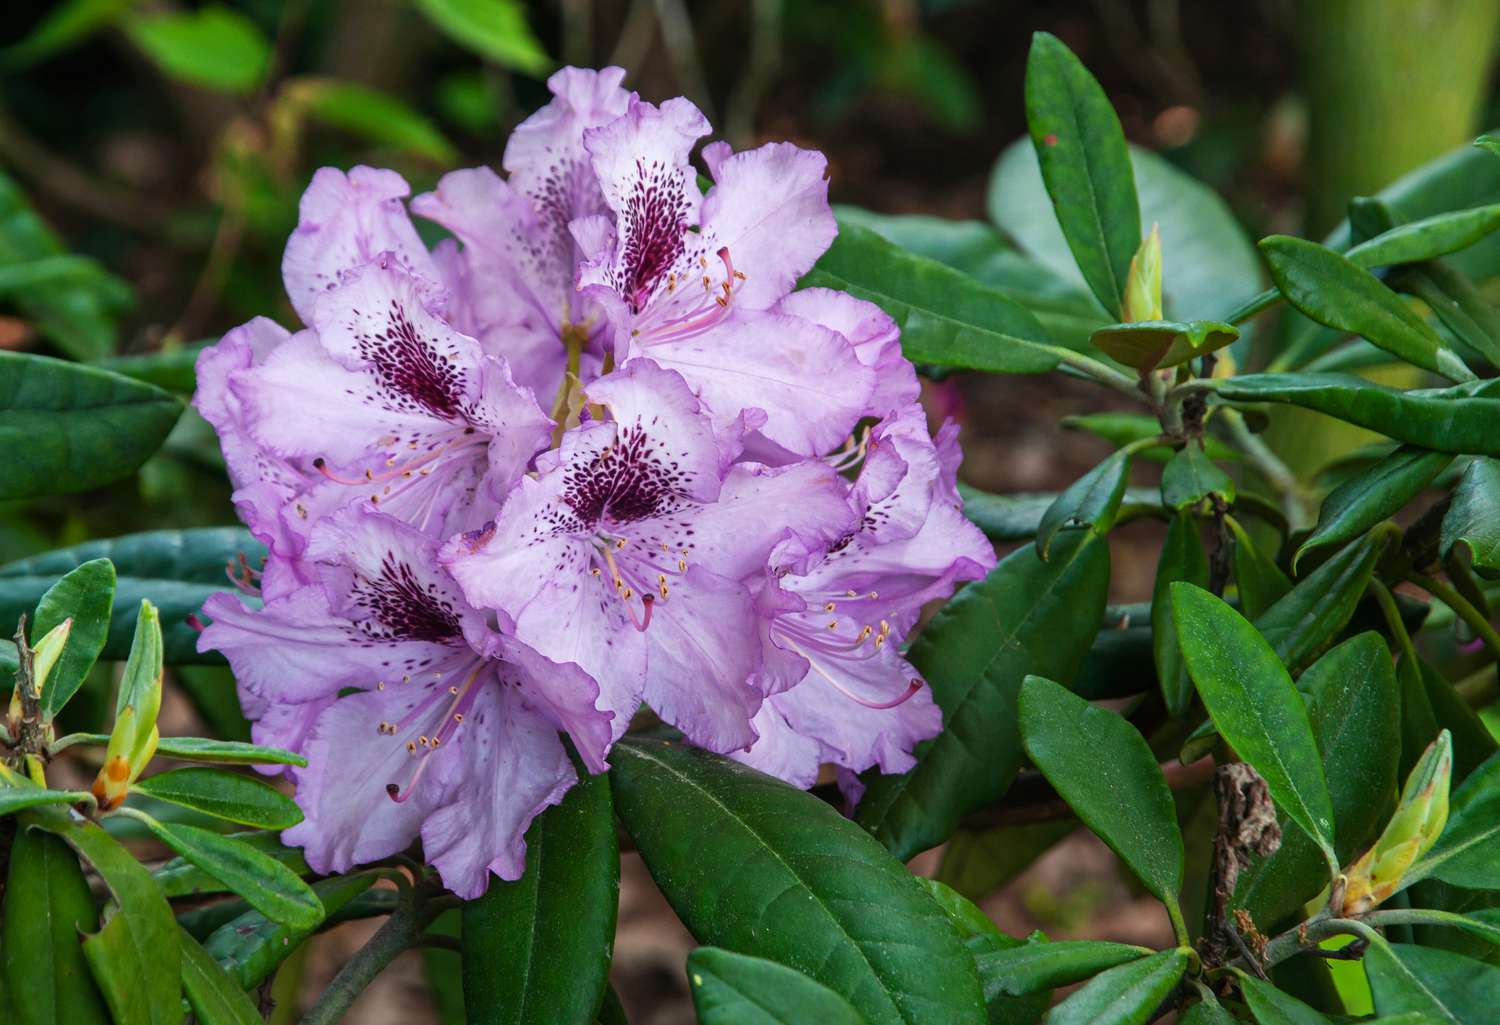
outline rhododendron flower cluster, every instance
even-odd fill
[[[294,772],[305,821],[287,833],[318,871],[338,871],[403,850],[417,837],[449,888],[467,898],[523,872],[526,826],[586,772],[597,773],[643,704],[693,742],[806,787],[831,763],[849,784],[862,769],[905,770],[915,744],[940,730],[941,714],[900,650],[923,605],[993,566],[993,550],[960,513],[953,428],[931,437],[895,324],[878,307],[839,292],[793,288],[835,236],[822,155],[782,143],[738,153],[712,142],[700,154],[714,184],[704,193],[690,155],[710,125],[688,100],[648,104],[620,87],[624,72],[564,69],[549,81],[555,99],[514,131],[503,156],[504,177],[483,168],[453,172],[409,208],[453,235],[429,250],[408,218],[408,185],[392,171],[321,169],[306,192],[282,269],[302,329],[291,333],[263,318],[237,328],[200,357],[197,407],[219,432],[240,515],[269,553],[249,601],[223,594],[208,602],[202,644],[230,660],[258,740],[301,752],[309,765]]]

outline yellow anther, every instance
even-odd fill
[[[837,620],[832,620],[827,625],[828,630],[837,630],[839,624]]]
[[[826,612],[831,612],[835,611],[836,607],[836,602],[830,601],[825,604],[824,608]]]

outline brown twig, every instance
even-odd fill
[[[1266,784],[1252,767],[1242,762],[1218,766],[1214,776],[1215,795],[1218,807],[1218,824],[1214,838],[1213,893],[1209,919],[1204,934],[1205,962],[1219,965],[1229,959],[1230,952],[1226,939],[1237,949],[1243,949],[1243,939],[1230,921],[1229,907],[1239,876],[1255,858],[1268,856],[1280,846],[1281,832]],[[1253,957],[1245,957],[1252,967],[1258,967]]]

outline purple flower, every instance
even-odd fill
[[[298,801],[307,819],[284,835],[288,843],[305,847],[309,864],[324,873],[396,854],[420,834],[427,857],[453,892],[470,899],[485,891],[490,870],[512,880],[524,871],[524,832],[533,817],[560,799],[577,777],[557,731],[567,732],[589,771],[602,771],[611,733],[610,714],[595,707],[599,689],[578,667],[550,661],[514,637],[492,629],[436,562],[436,543],[386,514],[350,508],[327,518],[313,531],[306,554],[319,579],[251,609],[225,593],[204,605],[213,622],[200,637],[199,649],[223,651],[235,672],[247,714],[258,719],[256,737],[290,746],[307,756],[308,767],[295,772]]]
[[[751,679],[761,666],[752,594],[741,581],[762,569],[771,547],[789,530],[829,542],[853,524],[846,483],[825,463],[810,461],[779,469],[732,463],[743,427],[725,433],[707,416],[680,376],[643,359],[589,385],[587,398],[611,419],[587,422],[566,433],[558,451],[539,461],[540,477],[522,479],[490,529],[452,541],[443,554],[470,601],[514,622],[516,635],[548,657],[577,663],[600,683],[601,705],[616,712],[616,730],[622,731],[643,697],[657,713],[702,745],[721,752],[749,746],[756,737],[749,723],[764,696]]]
[[[252,493],[257,502],[241,507],[249,523],[268,537],[278,555],[296,556],[302,540],[322,515],[355,502],[377,507],[434,535],[445,535],[483,524],[536,452],[547,443],[551,425],[528,392],[513,384],[506,361],[484,353],[477,341],[452,329],[440,315],[440,293],[388,253],[340,274],[340,284],[320,296],[311,313],[313,329],[263,346],[237,369],[202,382],[198,404],[232,427],[232,445],[250,450],[256,466],[286,469]],[[209,364],[232,360],[243,345],[233,334],[219,345],[228,351]],[[233,418],[219,415],[219,408],[234,410]],[[258,338],[273,332],[258,326]]]
[[[942,453],[929,436],[921,406],[911,405],[875,427],[865,443],[862,469],[849,497],[857,524],[831,545],[810,544],[800,536],[786,540],[773,552],[758,600],[765,643],[763,682],[769,696],[753,723],[761,739],[740,759],[800,786],[812,785],[824,761],[855,772],[877,765],[889,774],[912,766],[911,747],[941,730],[941,714],[915,670],[897,651],[925,603],[949,596],[958,582],[980,578],[995,564],[994,552],[979,530],[965,520]]]

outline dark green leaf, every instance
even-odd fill
[[[1241,609],[1253,622],[1291,590],[1292,582],[1273,560],[1260,551],[1243,527],[1233,517],[1227,520],[1234,537],[1234,573]]]
[[[185,994],[199,1025],[262,1025],[263,1021],[258,1009],[246,994],[192,936],[180,932],[179,939],[183,957],[183,985]]]
[[[204,948],[244,990],[254,987],[270,977],[280,963],[293,953],[314,928],[296,928],[274,922],[259,912],[251,910],[219,926],[204,942]],[[334,916],[367,890],[378,879],[372,872],[320,880],[311,887],[329,916]]]
[[[227,886],[183,858],[176,856],[151,873],[164,894],[169,898],[205,895],[228,892]],[[311,874],[300,849],[285,846],[276,832],[264,831],[228,834],[235,840],[253,847],[285,865],[300,877]]]
[[[1141,216],[1130,159],[1119,120],[1097,81],[1059,39],[1046,32],[1034,34],[1026,71],[1026,108],[1029,131],[1058,223],[1084,279],[1108,312],[1120,316],[1130,261],[1141,243]]]
[[[1341,484],[1323,502],[1316,529],[1298,550],[1293,560],[1293,569],[1305,552],[1322,546],[1342,544],[1359,536],[1398,511],[1430,484],[1437,475],[1453,461],[1453,455],[1404,445],[1390,456]]]
[[[15,814],[33,808],[51,805],[73,804],[86,799],[86,792],[64,791],[36,786],[10,786],[0,783],[0,816]]]
[[[1235,495],[1234,481],[1213,463],[1202,446],[1190,440],[1170,461],[1163,472],[1161,490],[1163,502],[1169,509],[1180,510],[1198,506],[1211,496],[1217,496],[1227,503],[1232,503]]]
[[[1471,773],[1452,793],[1447,824],[1436,843],[1402,878],[1407,885],[1432,875],[1451,885],[1474,889],[1500,890],[1500,754],[1496,754]]]
[[[29,828],[20,823],[8,853],[9,865],[4,897],[3,933],[0,937],[0,959],[3,963],[6,999],[17,1025],[108,1025],[109,1017],[94,985],[78,941],[79,933],[90,933],[98,927],[98,915],[83,872],[73,851],[57,837]]]
[[[326,78],[299,78],[284,86],[284,95],[293,98],[317,121],[382,145],[394,147],[425,158],[438,164],[451,163],[458,159],[456,150],[431,121],[398,98],[357,83]]]
[[[1092,344],[1116,360],[1142,372],[1160,368],[1170,368],[1229,346],[1239,337],[1238,329],[1228,324],[1211,321],[1176,322],[1168,321],[1139,321],[1108,326],[1095,331],[1091,337]]]
[[[1190,674],[1217,729],[1237,754],[1259,772],[1278,807],[1325,850],[1330,861],[1337,861],[1333,852],[1334,826],[1332,806],[1307,708],[1275,650],[1259,632],[1223,601],[1193,584],[1179,583],[1172,586],[1173,608],[1180,646]]]
[[[1020,729],[1028,756],[1082,821],[1118,854],[1149,892],[1168,905],[1175,905],[1183,880],[1184,854],[1173,799],[1155,755],[1137,729],[1115,713],[1089,704],[1050,680],[1031,675],[1024,681],[1019,700]],[[1100,764],[1109,766],[1108,773],[1099,773]]]
[[[1023,942],[1003,933],[985,913],[972,902],[952,888],[937,880],[917,876],[918,881],[944,912],[961,937],[966,941],[979,937],[998,940],[1003,945],[1015,945]]]
[[[975,956],[986,992],[1022,995],[1080,982],[1108,969],[1140,959],[1151,953],[1149,949],[1128,944],[1098,941],[1071,941],[1067,942],[1030,942],[1005,949],[984,952]]]
[[[1179,1020],[1179,1025],[1239,1025],[1239,1020],[1217,1003],[1205,1000],[1190,1007]]]
[[[217,653],[199,654],[196,650],[198,633],[187,622],[187,617],[198,612],[209,595],[230,588],[225,573],[227,564],[243,553],[257,567],[264,557],[264,548],[241,528],[217,527],[156,531],[88,542],[0,566],[0,623],[14,623],[21,612],[29,612],[57,577],[90,560],[110,558],[117,571],[114,612],[102,656],[106,660],[123,660],[129,652],[141,600],[149,598],[161,612],[167,663],[223,662]]]
[[[733,761],[675,743],[627,738],[614,748],[612,772],[616,809],[662,892],[700,942],[775,960],[806,974],[848,999],[872,1025],[973,1025],[986,1020],[977,975],[955,929],[901,863],[829,805]]]
[[[900,326],[903,352],[913,362],[996,373],[1031,374],[1047,372],[1059,364],[1059,356],[1040,323],[1025,308],[998,291],[940,263],[902,251],[872,231],[852,225],[846,226],[801,283],[843,290],[879,305]]]
[[[865,1020],[844,997],[797,971],[775,962],[712,947],[701,947],[688,956],[688,973],[694,1005],[700,1025],[863,1025]]]
[[[136,816],[161,840],[187,861],[222,882],[269,918],[295,928],[314,928],[325,916],[325,910],[312,890],[289,868],[253,846],[215,832],[182,823],[163,823],[137,812]]]
[[[488,61],[508,69],[535,76],[548,70],[553,64],[527,24],[524,5],[514,0],[416,0],[416,6],[439,29],[455,42]]]
[[[210,341],[201,341],[157,350],[151,352],[112,357],[99,361],[99,366],[109,371],[177,393],[190,394],[196,389],[195,361]]]
[[[1280,235],[1263,239],[1259,244],[1274,281],[1288,301],[1307,317],[1338,330],[1363,336],[1371,343],[1412,364],[1457,381],[1473,380],[1473,373],[1446,347],[1434,330],[1399,297],[1375,277],[1332,250],[1306,240]]]
[[[64,706],[81,685],[100,654],[108,634],[116,581],[114,566],[107,559],[96,559],[82,564],[65,575],[44,594],[38,604],[31,630],[33,644],[66,619],[72,619],[68,640],[60,659],[45,682],[42,703],[45,715],[54,714]]]
[[[1083,430],[1099,436],[1117,447],[1161,435],[1161,425],[1156,417],[1145,414],[1112,411],[1064,417],[1060,424],[1066,428]],[[1210,457],[1216,461],[1242,461],[1244,456],[1215,437],[1205,436],[1202,440]],[[1166,461],[1174,454],[1165,444],[1161,447],[1144,449],[1137,452],[1137,458]]]
[[[302,812],[293,801],[268,784],[246,776],[213,768],[187,767],[140,779],[133,788],[156,799],[194,809],[215,817],[247,826],[276,830],[290,828],[303,820]]]
[[[1493,366],[1500,366],[1500,313],[1468,278],[1444,261],[1431,261],[1399,269],[1387,279],[1393,288],[1411,293],[1425,302],[1441,322],[1457,340]]]
[[[160,740],[157,750],[157,756],[181,760],[240,765],[289,765],[305,767],[307,762],[303,756],[281,749],[247,743],[188,737],[168,737]],[[103,745],[108,743],[108,734],[78,734],[75,742]]]
[[[470,1025],[591,1025],[602,998],[608,973],[618,905],[619,857],[608,779],[597,775],[574,787],[559,806],[547,810],[534,821],[527,834],[527,867],[522,878],[513,882],[493,881],[483,896],[463,908],[463,989]]]
[[[868,788],[858,810],[858,821],[903,860],[943,841],[954,831],[960,817],[1002,796],[1020,765],[1021,747],[1016,725],[1016,699],[1023,677],[1032,673],[1067,683],[1077,671],[1098,629],[1108,588],[1109,560],[1107,543],[1090,532],[1061,536],[1045,564],[1030,545],[1006,557],[985,580],[966,586],[923,630],[908,653],[944,711],[945,731],[917,750],[917,765],[905,775],[867,777]]]
[[[1449,211],[1408,223],[1398,224],[1355,246],[1343,254],[1347,260],[1364,269],[1390,265],[1422,262],[1469,247],[1500,228],[1500,203],[1468,209]]]
[[[1427,700],[1427,706],[1433,713],[1433,731],[1431,736],[1435,737],[1438,729],[1447,729],[1451,733],[1453,752],[1453,780],[1455,784],[1465,779],[1497,751],[1497,740],[1476,712],[1440,671],[1429,663],[1419,658],[1420,673]]]
[[[1258,1025],[1332,1025],[1329,1019],[1303,1002],[1280,990],[1272,984],[1253,977],[1241,976],[1240,983],[1245,1000]]]
[[[1342,631],[1349,622],[1367,588],[1375,567],[1386,545],[1386,538],[1370,534],[1347,546],[1301,580],[1254,621],[1255,625],[1289,669],[1296,670],[1317,654]]]
[[[132,473],[158,448],[182,411],[181,401],[157,388],[94,368],[36,355],[0,351],[0,445],[8,454],[0,470],[0,501],[85,491],[111,483]]]
[[[183,1016],[178,928],[168,904],[149,874],[124,847],[93,822],[78,822],[61,813],[38,814],[32,825],[60,836],[98,872],[108,887],[117,909],[98,933],[83,936],[83,953],[117,1025],[179,1025]]]
[[[1043,561],[1048,558],[1053,541],[1063,528],[1092,528],[1095,534],[1107,533],[1125,493],[1130,467],[1131,453],[1122,449],[1113,453],[1062,492],[1043,515],[1037,529],[1036,550]]]
[[[1047,1019],[1047,1025],[1146,1025],[1157,1009],[1178,985],[1188,965],[1188,951],[1175,949],[1160,952],[1110,969],[1098,975],[1052,1010]]]
[[[1445,557],[1458,544],[1468,547],[1474,570],[1485,577],[1500,577],[1500,461],[1487,458],[1476,458],[1470,463],[1454,493],[1451,506],[1443,518],[1441,534],[1441,551]]]
[[[1179,512],[1173,517],[1157,561],[1157,581],[1151,591],[1151,658],[1157,668],[1157,680],[1168,711],[1177,717],[1184,712],[1193,699],[1193,690],[1178,647],[1178,631],[1172,623],[1172,585],[1184,580],[1203,588],[1209,586],[1209,557],[1203,546],[1203,536],[1199,532],[1199,522],[1191,513]]]
[[[259,86],[265,74],[271,55],[270,45],[252,21],[239,12],[217,5],[210,5],[194,11],[171,13],[133,15],[123,23],[127,34],[136,45],[169,76],[197,86],[233,93],[250,93]]]
[[[22,39],[0,50],[0,66],[12,71],[27,67],[74,46],[111,24],[131,6],[131,0],[64,0],[53,5]]]
[[[1342,373],[1248,374],[1214,383],[1217,394],[1230,401],[1285,403],[1311,409],[1420,447],[1459,454],[1500,455],[1500,433],[1492,429],[1500,415],[1500,399],[1465,386],[1447,389],[1403,391]]]
[[[1387,943],[1382,940],[1371,943],[1363,958],[1376,1011],[1380,1014],[1423,1013],[1453,1025],[1489,1025],[1494,1019],[1495,1006],[1500,1005],[1500,968],[1443,949]]]
[[[1372,841],[1391,808],[1398,780],[1400,704],[1389,650],[1379,634],[1367,631],[1336,646],[1306,670],[1297,684],[1308,700],[1309,716],[1327,781],[1335,825],[1335,851],[1345,864]],[[1315,843],[1299,830],[1283,829],[1282,843],[1276,852],[1241,875],[1235,903],[1244,908],[1267,930],[1298,910],[1327,884],[1326,864]]]
[[[596,1021],[597,1025],[629,1025],[623,1006],[612,986],[606,986],[604,1000]]]
[[[1037,535],[1043,516],[1059,497],[1056,493],[1031,493],[996,495],[977,490],[959,482],[958,489],[964,503],[964,515],[990,538],[997,541],[1012,541],[1031,540]],[[1132,505],[1153,505],[1160,499],[1156,488],[1127,488],[1124,495],[1124,503]]]

